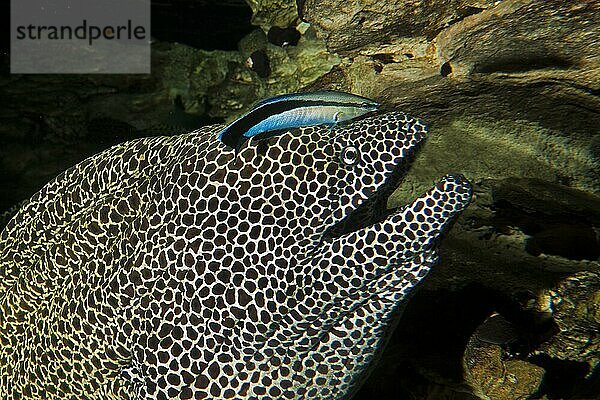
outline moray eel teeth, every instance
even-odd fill
[[[415,152],[427,134],[423,123],[402,113],[394,112],[366,118],[331,130],[322,126],[303,127],[274,136],[262,157],[255,146],[243,147],[237,156],[215,138],[224,126],[214,125],[180,136],[145,138],[117,145],[65,171],[24,204],[0,234],[0,391],[6,399],[274,399],[337,399],[350,397],[361,384],[386,341],[403,302],[438,260],[439,240],[471,199],[471,185],[462,175],[448,175],[407,206],[385,211],[385,201],[402,179]]]

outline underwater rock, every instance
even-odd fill
[[[267,78],[262,78],[248,67],[247,63],[233,62],[227,64],[227,70],[223,80],[208,92],[207,102],[211,105],[209,114],[214,117],[227,117],[229,121],[246,112],[258,99],[269,97],[280,94],[301,91],[328,72],[341,61],[338,57],[328,52],[323,43],[314,37],[314,32],[309,29],[302,36],[296,46],[281,47],[268,43],[266,36],[260,32],[254,32],[247,38],[240,43],[241,53],[249,57],[257,51],[265,54],[269,61],[270,73]]]
[[[593,0],[585,0],[574,3],[555,0],[542,2],[529,0],[508,0],[497,3],[493,8],[467,18],[444,30],[434,40],[439,64],[450,63],[454,79],[458,79],[475,74],[484,79],[490,74],[504,75],[507,80],[524,84],[529,80],[547,81],[560,75],[567,85],[580,86],[596,90],[600,89],[599,74],[600,54],[596,51],[595,38],[600,37],[600,4]]]
[[[492,0],[479,0],[471,1],[461,0],[445,1],[441,0],[431,1],[414,0],[410,2],[399,0],[380,2],[376,1],[358,2],[349,2],[341,0],[306,0],[299,2],[303,19],[316,26],[324,37],[330,50],[336,52],[346,52],[368,44],[378,43],[382,44],[390,41],[395,38],[420,36],[432,38],[444,28],[468,16],[480,12],[496,3]]]
[[[530,397],[538,391],[544,377],[545,369],[526,361],[515,359],[506,359],[503,350],[499,345],[487,342],[477,338],[477,331],[467,345],[464,360],[466,381],[471,386],[473,393],[481,399],[506,400],[512,400]]]
[[[548,341],[542,345],[540,351],[551,357],[564,360],[583,362],[589,364],[588,375],[592,375],[593,370],[600,364],[600,342],[598,338],[600,330],[600,276],[597,271],[582,271],[567,278],[547,293],[551,302],[552,316],[560,331]]]
[[[535,255],[546,254],[557,255],[576,260],[597,260],[600,256],[600,239],[596,231],[600,225],[600,197],[578,190],[561,185],[530,178],[500,180],[492,189],[493,200],[496,211],[496,224],[519,226],[524,233],[530,236],[527,240],[525,249],[531,254]]]
[[[600,79],[600,59],[596,50],[596,37],[600,36],[598,2],[586,1],[573,4],[555,1],[540,3],[536,1],[505,0],[483,7],[478,13],[467,16],[440,30],[436,37],[429,37],[416,31],[409,37],[394,36],[382,44],[377,34],[367,35],[360,47],[342,52],[342,61],[333,78],[323,77],[320,81],[327,85],[334,80],[346,90],[379,100],[391,107],[413,111],[425,115],[444,148],[432,148],[430,172],[446,160],[457,169],[472,171],[472,177],[491,177],[526,176],[551,181],[570,180],[569,184],[574,187],[600,193],[600,164],[594,154],[592,137],[600,124],[600,100],[597,95]],[[321,28],[321,33],[334,35],[338,32],[333,25]],[[457,147],[454,141],[461,141],[462,157],[453,156]],[[397,14],[395,9],[380,17],[393,20]],[[319,18],[327,19],[330,15],[321,9]],[[342,8],[334,13],[352,15]],[[317,8],[330,2],[315,2]],[[421,156],[429,158],[427,147]]]
[[[246,1],[253,11],[252,24],[256,26],[260,26],[264,32],[268,32],[271,27],[275,26],[283,28],[291,25],[298,17],[295,0],[246,0]]]
[[[410,304],[419,310],[414,319],[400,320],[402,335],[392,343],[357,399],[386,398],[382,393],[407,397],[473,396],[461,385],[462,375],[456,373],[474,322],[484,314],[480,307],[523,301],[541,314],[553,311],[549,299],[564,280],[583,271],[597,272],[597,200],[588,193],[600,194],[600,136],[599,57],[596,40],[600,35],[599,2],[590,0],[574,2],[521,0],[428,2],[358,2],[300,0],[296,2],[313,25],[306,32],[303,27],[297,48],[282,48],[269,42],[265,33],[275,26],[283,28],[294,26],[297,17],[292,0],[271,2],[251,0],[260,29],[241,39],[239,52],[200,52],[186,46],[163,43],[153,44],[153,77],[89,77],[83,80],[54,77],[21,77],[2,84],[8,94],[0,99],[0,164],[3,168],[0,200],[6,207],[28,197],[55,174],[93,152],[85,136],[86,112],[94,119],[109,117],[144,130],[156,125],[159,114],[168,114],[175,96],[180,95],[188,113],[234,118],[258,99],[272,95],[303,90],[336,89],[375,98],[387,107],[421,115],[430,123],[430,140],[423,148],[405,182],[388,201],[391,208],[408,202],[447,170],[461,171],[475,183],[475,201],[458,221],[441,248],[443,266],[432,272]],[[547,370],[541,391],[551,398],[574,397],[574,389],[562,386],[565,370],[576,371],[578,378],[589,373],[591,366],[574,351],[559,351],[563,339],[550,339],[547,353],[540,349],[540,361],[522,360]],[[597,347],[599,338],[577,328],[581,321],[560,315],[561,337],[574,349],[579,341]],[[254,51],[265,51],[271,63],[272,75],[263,79],[243,64]],[[591,304],[585,295],[587,283],[574,286],[567,297],[576,311],[578,302]],[[445,318],[442,325],[426,315],[443,316],[452,307],[471,318]],[[49,139],[55,138],[74,145],[50,144]],[[453,301],[466,291],[469,300]],[[590,389],[594,384],[583,380],[580,386]],[[103,124],[105,132],[118,125]],[[490,301],[491,295],[508,299]],[[439,336],[421,334],[440,331]],[[473,284],[481,290],[466,290]],[[415,340],[426,335],[430,340]]]

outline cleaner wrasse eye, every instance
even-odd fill
[[[266,99],[257,103],[251,110],[224,128],[219,134],[218,138],[225,144],[234,149],[237,153],[245,141],[253,137],[258,139],[272,136],[278,131],[306,126],[325,125],[334,126],[341,122],[352,120],[379,109],[380,104],[370,99],[349,93],[333,91],[315,91],[317,92],[295,93],[282,95]]]

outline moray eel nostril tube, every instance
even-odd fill
[[[336,399],[350,396],[360,384],[385,341],[400,304],[436,262],[439,238],[471,199],[470,185],[461,175],[448,175],[411,204],[390,212],[377,211],[403,177],[414,151],[427,135],[422,123],[401,113],[387,113],[339,127],[333,135],[326,127],[304,127],[275,137],[264,155],[258,158],[255,146],[244,147],[237,157],[215,138],[223,126],[210,126],[181,136],[146,138],[118,145],[69,169],[47,185],[25,204],[0,235],[0,392],[8,399],[172,399],[233,398]]]

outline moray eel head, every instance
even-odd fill
[[[427,131],[423,123],[402,113],[390,113],[363,119],[349,125],[339,126],[332,130],[321,126],[300,128],[271,138],[264,158],[253,146],[247,146],[241,154],[244,164],[242,171],[256,171],[257,175],[252,180],[253,185],[265,188],[278,183],[274,198],[279,197],[282,202],[294,202],[293,210],[286,212],[281,218],[300,219],[302,228],[292,233],[295,237],[314,240],[332,237],[369,225],[384,217],[387,199],[401,181],[419,147],[426,137]]]
[[[237,156],[216,138],[223,126],[210,126],[179,136],[145,138],[117,145],[74,166],[45,186],[21,208],[0,235],[0,392],[8,398],[160,399],[338,399],[352,396],[382,349],[405,299],[438,260],[437,247],[443,234],[471,199],[471,186],[461,175],[448,175],[407,206],[387,211],[386,200],[400,182],[427,131],[422,123],[399,112],[371,117],[332,129],[321,126],[303,127],[272,137],[263,155],[255,145],[245,145]]]

